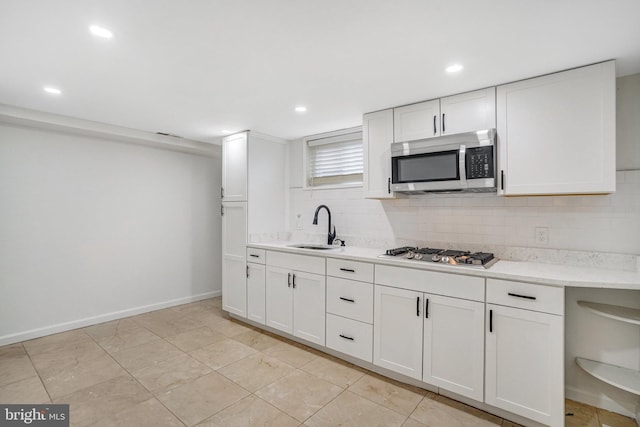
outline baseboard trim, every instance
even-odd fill
[[[166,301],[103,314],[53,325],[21,332],[0,337],[0,346],[11,344],[45,336],[106,322],[161,309],[198,301],[222,295],[220,290],[189,296]]]
[[[572,387],[565,387],[565,398],[590,405],[626,416],[638,420],[638,418],[636,402],[625,402],[628,406],[628,407],[618,402],[603,395],[598,395]]]

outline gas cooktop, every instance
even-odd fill
[[[461,266],[488,268],[498,261],[492,253],[478,252],[474,252],[458,250],[427,248],[422,248],[405,246],[397,248],[389,249],[384,254],[379,256],[379,258],[390,258],[407,259],[416,261],[440,263],[457,266]]]

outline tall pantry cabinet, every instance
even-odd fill
[[[252,306],[264,304],[254,298],[264,299],[264,293],[252,286],[249,290],[257,295],[247,295],[247,261],[246,242],[259,240],[264,237],[271,241],[278,232],[285,231],[286,205],[286,141],[251,131],[246,131],[223,138],[222,144],[222,186],[221,190],[222,206],[222,301],[224,310],[241,317],[247,317],[247,299],[253,297]]]

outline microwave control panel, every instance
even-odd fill
[[[493,146],[484,146],[480,147],[466,148],[466,178],[471,179],[494,178]]]

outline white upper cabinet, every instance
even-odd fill
[[[246,132],[223,138],[222,147],[223,158],[222,161],[222,190],[221,195],[224,201],[228,202],[233,201],[247,201],[248,196],[247,173],[248,155],[247,144],[248,136]]]
[[[221,195],[224,202],[248,201],[248,233],[252,234],[280,232],[285,230],[286,206],[286,141],[254,132],[248,131],[223,138],[222,152],[222,184]]]
[[[496,91],[495,87],[485,89],[442,98],[440,100],[440,121],[441,135],[448,135],[494,128],[496,127]]]
[[[394,108],[394,142],[403,142],[473,131],[495,128],[496,118],[496,108],[495,87],[475,91],[405,106]]]
[[[440,132],[439,118],[440,110],[439,99],[394,108],[394,142],[402,142],[439,136]]]
[[[364,163],[363,186],[364,198],[370,198],[383,199],[395,197],[390,188],[391,180],[391,156],[390,151],[394,136],[393,109],[386,110],[363,115],[363,149]]]
[[[608,193],[615,191],[615,64],[613,60],[603,63],[499,86],[497,90],[497,129],[498,133],[499,169],[503,178],[498,190],[502,195],[579,194]]]

